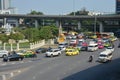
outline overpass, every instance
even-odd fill
[[[0,14],[0,18],[19,18],[17,19],[22,18],[28,18],[41,19],[55,19],[62,20],[67,19],[71,20],[69,19],[74,20],[89,20],[87,19],[91,20],[95,19],[96,16],[98,21],[99,19],[100,21],[105,20],[120,20],[120,15],[103,15],[89,16],[88,15],[84,16],[86,15],[76,16],[62,15],[31,15],[17,14]]]
[[[89,16],[87,15],[86,17],[85,15],[77,16],[61,15],[31,15],[17,14],[0,14],[0,19],[3,19],[5,25],[6,23],[6,19],[9,18],[17,19],[19,22],[19,19],[23,18],[21,19],[34,19],[35,21],[35,26],[37,27],[38,26],[38,22],[37,19],[45,20],[46,19],[51,19],[56,21],[56,25],[59,26],[63,23],[60,22],[67,20],[75,20],[79,23],[77,23],[78,27],[79,30],[81,27],[81,21],[88,20],[90,20],[95,21],[95,20],[99,21],[99,30],[100,32],[104,31],[103,28],[103,23],[104,21],[108,21],[109,23],[115,23],[115,26],[120,26],[120,15],[103,15]],[[96,26],[96,25],[97,24],[93,25]],[[113,24],[109,25],[111,26]]]

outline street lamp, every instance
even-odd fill
[[[97,15],[94,15],[94,32],[96,35],[96,25],[97,19]]]
[[[73,0],[73,14],[75,17],[75,0]]]

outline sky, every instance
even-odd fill
[[[20,14],[25,14],[29,13],[33,10],[40,12],[43,12],[43,14],[50,15],[62,15],[67,14],[71,12],[78,11],[84,8],[86,8],[87,11],[101,12],[106,13],[115,13],[115,9],[116,3],[115,5],[115,0],[11,0],[11,5],[12,7],[16,7],[17,8],[17,12]]]

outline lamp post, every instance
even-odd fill
[[[75,17],[75,0],[73,0],[73,14]]]
[[[98,16],[94,15],[94,32],[96,35],[96,27],[97,17]]]

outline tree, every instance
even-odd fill
[[[24,30],[23,31],[24,36],[25,34],[25,38],[29,40],[29,42],[34,42],[39,40],[40,39],[39,34],[39,29],[35,28],[28,28]]]
[[[59,28],[53,25],[49,27],[51,27],[53,37],[57,37],[59,33]]]
[[[43,13],[42,12],[38,12],[34,10],[33,10],[29,13],[27,14],[32,15],[43,15]]]
[[[5,43],[8,42],[9,38],[6,34],[0,34],[0,40],[2,41],[3,49],[5,49]]]
[[[24,35],[22,33],[18,32],[14,33],[11,33],[10,35],[10,39],[12,39],[16,41],[17,45],[17,50],[19,50],[19,40],[23,40],[24,39]],[[11,42],[11,44],[12,44],[12,43]]]
[[[41,28],[39,34],[40,38],[43,39],[47,40],[53,38],[53,34],[50,26],[45,26]]]
[[[80,11],[72,12],[67,15],[74,15],[75,12],[75,15],[88,15],[89,11],[86,10],[86,8],[82,8]]]

